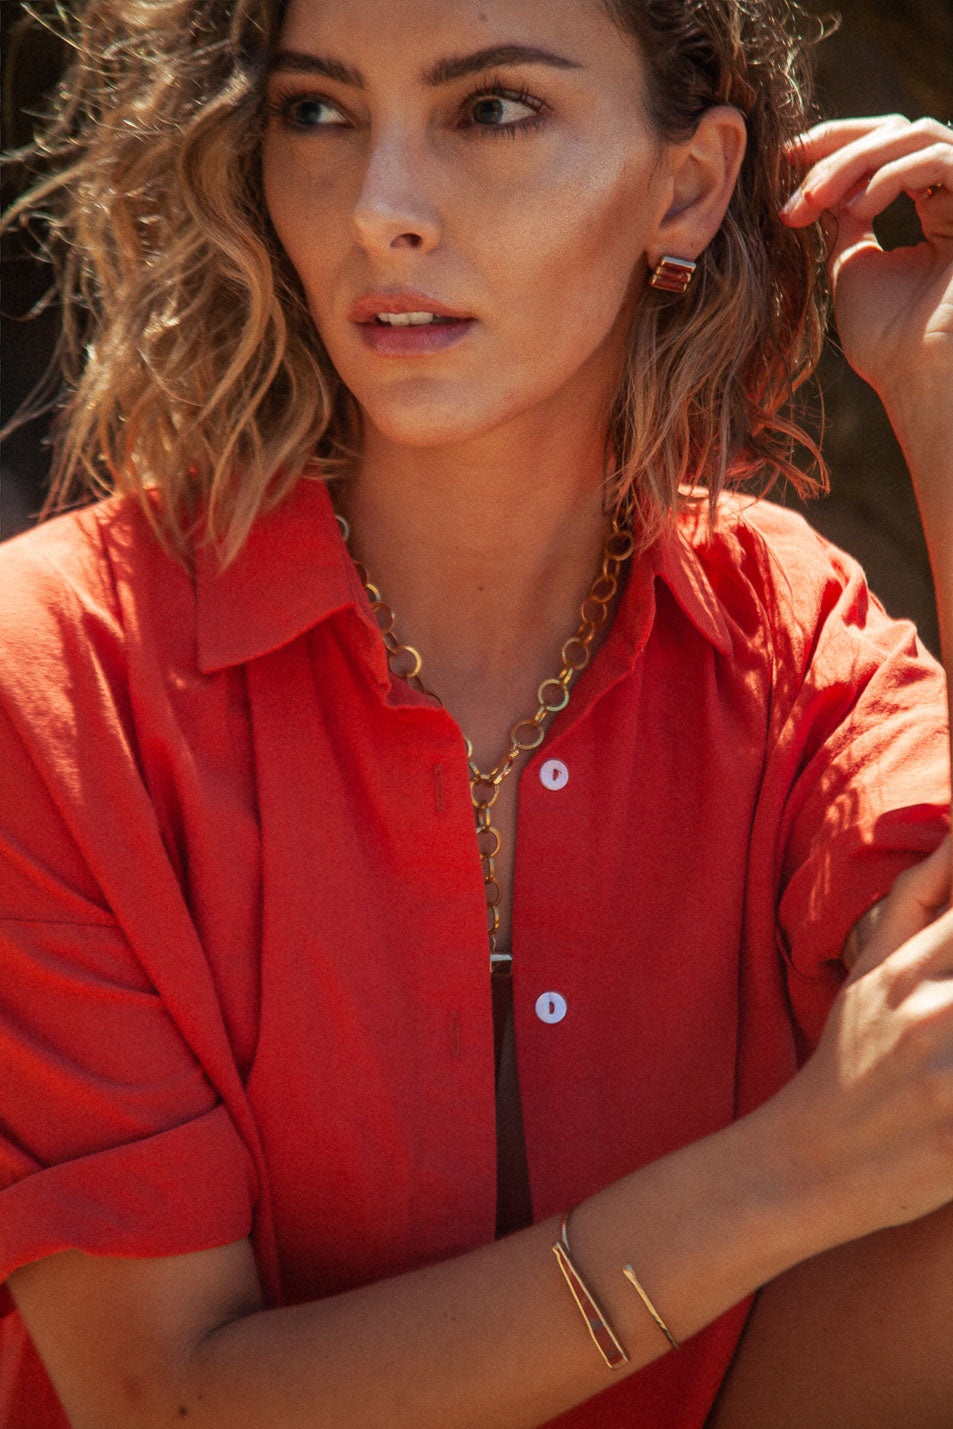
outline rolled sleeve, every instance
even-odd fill
[[[138,721],[157,739],[141,707],[166,709],[166,673],[133,675],[130,663],[142,637],[135,609],[122,608],[114,563],[94,514],[61,519],[5,548],[0,577],[0,1074],[0,1282],[18,1265],[69,1247],[100,1255],[150,1256],[183,1253],[235,1241],[250,1232],[261,1184],[251,1123],[201,935],[184,895],[182,853],[154,791],[170,792],[162,758],[148,768]]]
[[[798,618],[788,621],[777,641],[781,719],[766,778],[780,788],[776,864],[779,945],[788,969],[789,994],[796,1021],[811,1046],[820,1035],[832,998],[845,974],[841,952],[854,925],[872,905],[887,894],[899,871],[932,851],[948,827],[950,792],[945,678],[942,669],[919,642],[912,624],[891,620],[867,588],[862,570],[850,557],[814,537],[796,592],[789,583],[786,593]]]
[[[19,1264],[71,1247],[95,1254],[167,1255],[225,1244],[250,1232],[256,1182],[251,1159],[225,1108],[116,927],[8,920],[0,924],[0,1202],[0,1282]]]
[[[0,1281],[21,1265],[65,1249],[79,1249],[91,1254],[135,1257],[182,1254],[229,1243],[250,1233],[256,1182],[250,1158],[223,1105],[156,1135],[47,1167],[36,1166],[0,1192]],[[0,1314],[12,1308],[7,1293],[0,1289]],[[9,1164],[9,1148],[0,1145],[0,1153]]]

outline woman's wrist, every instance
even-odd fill
[[[943,523],[953,524],[953,372],[941,369],[896,382],[890,391],[880,395],[892,427],[904,454],[921,507],[921,516],[929,537],[931,526],[937,525],[941,535]]]
[[[573,1215],[573,1249],[600,1306],[628,1350],[633,1318],[654,1341],[657,1354],[669,1348],[622,1272],[629,1262],[674,1336],[682,1342],[783,1271],[838,1242],[822,1171],[792,1148],[792,1114],[773,1100],[745,1118],[634,1173],[583,1202]]]

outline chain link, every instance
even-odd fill
[[[634,537],[616,518],[606,542],[598,572],[580,608],[580,626],[565,642],[560,652],[561,668],[559,675],[545,679],[537,690],[538,707],[535,715],[518,720],[510,730],[510,747],[490,772],[481,771],[474,762],[472,744],[464,734],[479,853],[484,881],[491,969],[496,976],[511,973],[512,955],[496,951],[503,891],[494,871],[501,844],[500,832],[491,823],[491,810],[499,795],[501,785],[522,753],[532,752],[543,743],[547,719],[567,706],[573,681],[590,662],[594,637],[607,620],[618,588],[619,572],[634,550]],[[443,701],[420,679],[421,657],[416,648],[402,643],[395,634],[396,614],[370,580],[365,567],[355,559],[354,564],[380,629],[392,672],[420,693],[432,698],[443,708]],[[350,528],[344,516],[336,515],[345,544],[349,544]]]

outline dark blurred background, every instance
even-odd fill
[[[888,424],[873,392],[851,372],[839,355],[833,332],[818,374],[825,412],[823,446],[831,471],[831,492],[805,508],[812,523],[824,534],[859,558],[890,613],[914,618],[926,643],[936,652],[938,639],[929,567],[910,482]],[[817,50],[817,92],[822,111],[830,117],[900,112],[911,118],[930,113],[945,121],[953,120],[953,0],[845,0],[837,7],[804,0],[807,9],[828,22],[839,14],[840,26]],[[43,376],[56,335],[56,306],[27,318],[49,288],[48,272],[32,255],[27,237],[15,232],[3,241],[2,266],[3,362],[0,377],[3,422],[9,419]],[[7,150],[29,140],[32,113],[55,83],[64,59],[61,46],[52,35],[33,26],[24,30],[21,0],[0,0],[3,81],[3,142]],[[8,537],[30,524],[42,504],[48,467],[47,418],[24,424],[4,441],[1,454],[0,533]],[[911,203],[901,198],[879,224],[881,240],[888,246],[917,241],[919,231]],[[17,174],[13,168],[3,171],[3,202],[16,194]]]

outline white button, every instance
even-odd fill
[[[556,791],[561,789],[568,783],[569,777],[568,767],[561,760],[551,759],[541,765],[539,777],[541,782],[545,788]]]
[[[542,1022],[549,1024],[559,1023],[565,1017],[567,1010],[567,1004],[565,999],[559,992],[549,991],[540,995],[535,1004],[536,1014]]]

